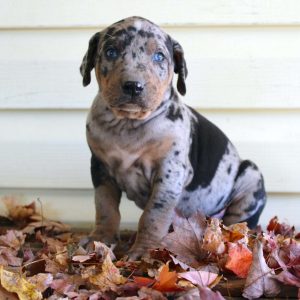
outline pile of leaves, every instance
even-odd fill
[[[7,217],[0,217],[1,228],[0,237],[0,299],[36,300],[41,299],[76,299],[80,300],[113,299],[128,299],[132,300],[145,299],[161,300],[166,299],[224,299],[223,296],[242,296],[249,299],[254,299],[262,296],[273,297],[280,294],[285,297],[300,297],[300,235],[295,232],[295,228],[281,222],[275,217],[271,220],[266,231],[250,231],[246,223],[242,223],[226,226],[217,218],[206,218],[199,213],[188,219],[178,216],[169,233],[163,240],[160,248],[150,250],[140,261],[126,261],[126,251],[134,239],[126,235],[123,245],[113,251],[119,255],[117,259],[112,250],[100,241],[90,242],[86,234],[72,231],[68,226],[59,222],[47,220],[37,211],[35,203],[27,205],[19,205],[6,198]],[[293,288],[287,289],[287,285]]]

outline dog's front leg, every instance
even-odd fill
[[[91,174],[94,187],[95,195],[95,208],[96,212],[95,229],[91,232],[90,236],[92,240],[98,240],[108,244],[113,244],[117,242],[119,238],[119,234],[120,216],[119,207],[121,195],[121,192],[113,178],[110,177],[103,163],[92,153],[91,164]]]
[[[182,167],[176,171],[173,169],[172,173],[164,174],[164,172],[159,172],[160,174],[156,176],[156,179],[153,187],[151,196],[139,221],[138,230],[136,240],[129,252],[129,260],[135,260],[142,256],[147,250],[159,247],[162,238],[167,234],[173,218],[175,208],[177,205],[182,192],[184,180],[184,171]],[[170,167],[166,169],[170,171]]]
[[[112,244],[116,243],[119,239],[120,211],[119,213],[120,193],[117,189],[115,189],[113,184],[107,182],[100,185],[95,189],[95,205],[96,213],[95,228],[90,235],[93,240],[98,240],[107,244]]]

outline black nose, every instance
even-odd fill
[[[128,95],[135,96],[137,96],[141,94],[144,88],[142,84],[140,82],[136,81],[127,81],[123,84],[122,88],[124,93]]]

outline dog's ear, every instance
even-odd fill
[[[173,45],[173,51],[174,67],[174,71],[177,75],[178,73],[177,85],[177,89],[181,95],[185,95],[186,93],[186,89],[185,80],[188,74],[186,63],[184,56],[184,52],[182,47],[177,41],[173,40],[172,39]]]
[[[80,72],[83,78],[83,86],[87,86],[90,83],[91,79],[91,72],[92,70],[95,66],[97,51],[98,46],[100,38],[100,34],[101,33],[97,32],[90,38],[89,43],[88,49],[86,53],[83,58],[80,68]]]

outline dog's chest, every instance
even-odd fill
[[[145,205],[149,197],[154,178],[162,160],[167,156],[174,140],[170,137],[157,138],[155,139],[149,137],[147,138],[141,136],[129,137],[125,138],[113,136],[108,137],[107,134],[98,134],[94,135],[88,135],[88,142],[93,152],[105,165],[110,176],[116,180],[119,188],[125,192],[130,200],[134,200],[139,207],[144,208]]]

